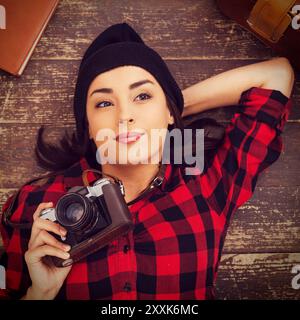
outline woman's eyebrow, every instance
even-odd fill
[[[133,83],[129,86],[130,91],[131,90],[146,83],[150,83],[154,85],[154,84],[151,80],[145,79],[146,80],[141,80],[137,82]],[[113,93],[113,89],[109,88],[100,88],[95,90],[89,95],[91,96],[95,93]]]

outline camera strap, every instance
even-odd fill
[[[128,203],[126,204],[129,206],[133,204],[138,201],[151,191],[154,187],[157,187],[161,185],[164,179],[166,168],[166,164],[164,164],[160,162],[160,165],[158,173],[154,179],[151,182],[148,187],[141,192],[138,196],[138,197],[134,199]]]
[[[36,178],[30,180],[24,183],[18,190],[15,194],[12,195],[12,198],[7,208],[3,212],[3,222],[7,225],[14,228],[23,229],[30,229],[32,225],[31,221],[27,223],[22,223],[12,222],[10,219],[12,215],[16,208],[18,201],[18,197],[22,188],[26,185],[28,185],[38,181],[40,181],[46,178],[53,177],[60,174],[65,171],[60,171],[58,172],[46,174]],[[155,178],[151,182],[148,187],[139,194],[138,197],[126,204],[129,205],[128,206],[136,202],[143,197],[155,187],[160,186],[163,181],[166,168],[165,164],[160,163],[159,171]],[[85,186],[89,186],[87,178],[87,174],[89,171],[100,174],[103,176],[106,176],[112,179],[115,183],[119,184],[122,193],[125,194],[123,185],[122,181],[115,177],[111,175],[102,173],[101,171],[94,169],[85,169],[82,174],[82,178]]]
[[[136,202],[142,198],[154,188],[160,186],[162,183],[164,178],[166,167],[166,165],[160,162],[159,166],[159,170],[157,174],[146,189],[143,190],[138,196],[138,197],[126,204],[128,205],[128,206]],[[90,185],[88,181],[87,176],[88,172],[98,173],[99,174],[103,176],[107,176],[113,179],[115,183],[119,184],[122,194],[125,195],[124,185],[123,185],[122,181],[115,177],[111,175],[102,173],[100,170],[92,169],[87,169],[83,172],[82,177],[85,186],[89,186]]]
[[[18,198],[21,190],[24,186],[29,185],[35,182],[40,181],[44,179],[56,176],[64,173],[64,170],[63,170],[55,172],[46,174],[30,180],[26,181],[12,196],[12,198],[8,206],[3,212],[3,222],[7,225],[14,228],[23,229],[30,229],[32,225],[32,223],[31,222],[25,223],[20,223],[12,222],[10,219],[12,215],[16,208],[18,202]],[[83,176],[82,176],[85,186],[88,185],[85,171],[91,171],[99,173],[102,175],[104,175],[101,171],[90,169],[83,171]],[[107,174],[106,176],[108,176],[113,179],[115,183],[118,183],[121,187],[123,186],[122,182],[118,179],[114,177]]]
[[[101,171],[96,169],[85,169],[82,174],[82,179],[85,187],[90,186],[90,184],[88,180],[87,174],[90,172],[96,173],[101,175],[103,177],[107,177],[111,178],[114,182],[115,183],[119,184],[121,188],[124,188],[123,185],[122,181],[115,177],[109,174],[105,174]]]

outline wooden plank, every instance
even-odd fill
[[[18,78],[2,75],[0,78],[0,123],[18,123],[22,122],[39,123],[48,123],[61,125],[65,124],[74,123],[73,110],[73,98],[78,66],[78,61],[49,61],[33,61],[27,73]],[[219,73],[238,67],[260,61],[256,60],[251,61],[243,60],[222,61],[218,60],[208,60],[204,61],[167,61],[168,66],[173,74],[182,90],[189,86]],[[205,116],[212,117],[220,121],[224,121],[229,120],[235,109],[234,107],[223,107],[201,113],[201,116]],[[296,108],[300,103],[300,75],[298,75],[293,93],[292,100],[294,105],[289,120],[300,120],[300,108]]]
[[[46,29],[31,59],[80,59],[90,42],[99,34],[112,24],[123,22],[129,23],[140,35],[146,44],[152,47],[166,58],[175,58],[188,59],[192,57],[198,59],[214,58],[223,59],[267,58],[274,55],[272,50],[256,39],[251,33],[244,30],[237,24],[223,15],[218,9],[214,1],[208,0],[183,0],[154,0],[140,1],[130,0],[121,2],[117,0],[105,1],[91,0],[87,1],[79,0],[62,0],[59,5],[56,12]]]
[[[0,163],[0,188],[13,188],[18,187],[30,179],[40,175],[46,171],[37,167],[34,156],[34,147],[36,139],[36,136],[39,125],[25,124],[15,125],[17,124],[4,124],[0,129],[0,137],[3,149],[6,152],[1,154]],[[68,126],[63,127],[52,127],[47,132],[50,141],[56,141]]]
[[[222,299],[300,299],[300,289],[297,290],[292,288],[292,280],[295,274],[290,273],[293,267],[300,264],[300,253],[275,253],[253,254],[227,254],[222,256],[216,284],[217,290],[217,298]]]
[[[74,122],[73,116],[72,99],[74,92],[77,63],[45,61],[40,62],[34,62],[30,70],[30,74],[26,73],[19,78],[4,76],[0,77],[0,97],[2,97],[2,103],[0,102],[0,123],[14,122],[17,123],[21,122],[44,123],[62,123]]]
[[[0,189],[0,208],[2,208],[2,207],[10,195],[11,196],[15,191],[19,190],[16,188],[7,188],[3,189]]]
[[[0,163],[0,188],[13,188],[20,185],[30,178],[41,174],[44,170],[37,169],[34,158],[33,150],[35,142],[37,130],[40,125],[32,124],[13,124],[5,123],[0,128],[0,137],[3,150],[6,150],[1,154]],[[300,166],[300,155],[299,151],[300,135],[300,123],[288,123],[285,128],[283,136],[284,150],[277,161],[270,167],[264,171],[258,181],[259,186],[299,186]],[[72,128],[72,125],[67,125],[63,127],[49,127],[49,138],[52,142],[57,141],[66,128]]]
[[[249,201],[239,208],[232,219],[225,242],[223,253],[246,253],[253,252],[257,253],[270,252],[298,252],[300,247],[300,187],[256,187],[253,195]]]

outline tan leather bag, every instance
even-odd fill
[[[248,31],[249,31],[265,44],[273,49],[278,55],[287,57],[296,69],[300,70],[300,0],[216,0],[216,3],[222,13],[239,24],[243,28]]]

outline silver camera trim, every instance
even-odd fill
[[[109,184],[112,182],[107,178],[101,178],[96,181],[93,186],[88,186],[84,187],[88,190],[88,193],[84,196],[90,198],[91,196],[98,197],[102,195],[103,194],[102,187],[107,184]],[[55,208],[46,208],[48,209],[43,209],[40,214],[40,216],[42,219],[46,219],[54,222],[57,221],[56,216],[56,212]]]
[[[55,212],[56,212],[55,208],[46,208],[48,209],[43,209],[40,214],[40,218],[45,219],[52,221],[56,221],[56,217]]]
[[[107,184],[110,184],[111,182],[110,180],[106,178],[103,178],[96,181],[93,186],[88,186],[86,187],[89,192],[89,193],[84,196],[88,197],[95,196],[93,197],[98,197],[103,194],[102,187]]]
[[[48,209],[43,209],[40,214],[40,218],[44,219],[45,220],[49,220],[53,222],[57,221],[56,216],[56,212],[55,208],[46,208]],[[66,237],[62,236],[60,236],[61,240],[64,241],[66,240]]]

